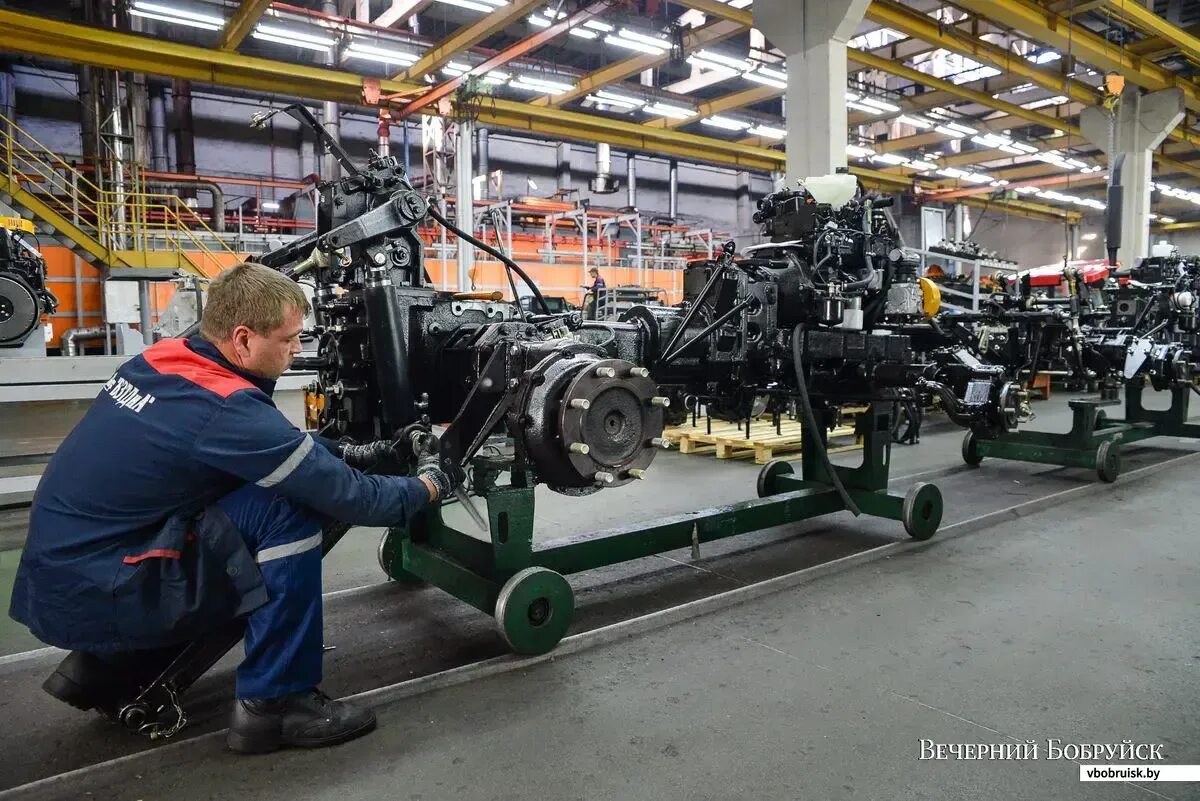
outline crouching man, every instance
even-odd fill
[[[297,284],[261,265],[243,264],[231,268],[212,282],[198,337],[162,340],[120,368],[50,461],[36,493],[9,614],[46,643],[73,650],[43,685],[52,696],[81,709],[109,709],[154,677],[181,645],[243,616],[248,624],[227,745],[243,753],[271,751],[282,746],[317,747],[345,741],[373,730],[376,720],[371,710],[332,700],[317,689],[322,677],[322,525],[329,520],[376,526],[402,524],[427,504],[455,489],[434,458],[422,459],[416,478],[365,474],[359,471],[388,453],[388,442],[346,447],[298,431],[271,402],[274,384],[300,350],[300,335],[308,304]]]

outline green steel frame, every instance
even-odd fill
[[[598,568],[690,546],[696,554],[699,544],[841,511],[847,507],[824,467],[818,448],[825,448],[832,410],[819,411],[820,441],[802,441],[801,475],[795,475],[791,464],[781,459],[765,465],[758,479],[759,498],[584,535],[534,544],[534,482],[530,471],[488,458],[474,461],[474,490],[486,500],[490,540],[470,536],[447,525],[438,506],[430,509],[404,529],[391,529],[380,544],[380,562],[387,573],[398,581],[426,581],[484,612],[495,615],[504,638],[518,653],[545,653],[566,634],[573,610],[571,591],[562,575]],[[863,514],[902,521],[909,535],[917,539],[931,538],[942,520],[942,498],[935,485],[917,484],[903,497],[887,493],[892,415],[890,404],[873,404],[855,423],[864,445],[860,467],[833,466],[848,493]],[[512,477],[506,486],[496,482],[505,471]]]
[[[1121,471],[1121,449],[1126,445],[1156,436],[1171,436],[1200,439],[1200,424],[1187,423],[1191,384],[1174,383],[1170,386],[1171,406],[1163,410],[1146,409],[1143,403],[1145,380],[1140,378],[1125,383],[1125,419],[1109,418],[1102,408],[1121,404],[1117,399],[1077,399],[1069,402],[1074,417],[1071,428],[1067,433],[1051,433],[1022,430],[1001,435],[992,439],[983,439],[968,431],[963,443],[963,458],[966,463],[977,466],[984,457],[990,457],[1097,470],[1098,477],[1107,482],[1115,482]]]

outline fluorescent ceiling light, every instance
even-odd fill
[[[486,13],[494,10],[494,7],[481,2],[477,2],[474,0],[438,0],[445,4],[476,11],[480,11]]]
[[[664,39],[660,37],[643,34],[627,28],[622,28],[619,32],[620,37],[626,39],[640,42],[660,47],[664,49],[669,49],[669,43]]]
[[[581,27],[573,27],[568,29],[568,35],[590,40],[598,38],[599,34]]]
[[[969,173],[952,167],[938,169],[938,174],[948,177],[961,179],[966,177]]]
[[[611,107],[616,107],[620,110],[625,111],[632,110],[639,107],[639,104],[618,101],[599,97],[595,95],[589,94],[583,100],[589,101],[595,104]]]
[[[848,101],[854,102],[861,99],[861,95],[857,93],[846,91],[845,94],[845,99]]]
[[[867,94],[861,99],[861,103],[873,108],[892,113],[901,111],[900,106],[881,100],[875,98]]]
[[[661,55],[668,51],[668,47],[664,44],[649,44],[615,35],[610,34],[605,37],[605,43],[624,48],[654,55]]]
[[[1169,224],[1171,223],[1175,223],[1176,219],[1171,217],[1165,216],[1160,215],[1159,220],[1161,222]]]
[[[640,107],[645,105],[646,101],[642,99],[605,90],[601,90],[595,93],[596,97],[602,101],[628,105],[636,107]]]
[[[750,128],[748,133],[755,135],[778,140],[783,140],[786,136],[786,130],[769,126],[757,125]]]
[[[261,207],[263,211],[272,212],[278,212],[280,209],[280,203],[276,201],[271,201],[267,200],[262,202]]]
[[[786,89],[787,85],[786,82],[771,77],[757,72],[745,72],[742,77],[751,81],[781,89]]]
[[[863,103],[853,100],[847,100],[847,106],[850,108],[874,115],[880,115],[886,112],[882,109],[867,105]]]
[[[902,115],[895,121],[922,129],[927,129],[933,127],[934,123],[922,117],[911,115]]]
[[[1036,64],[1044,64],[1061,59],[1061,53],[1051,50],[1047,50],[1028,58],[1029,60]]]
[[[923,172],[931,171],[937,169],[937,165],[928,161],[911,161],[907,166],[918,171]]]
[[[552,24],[551,20],[545,18],[535,14],[528,17],[528,21],[533,25],[537,27],[546,28]]]
[[[873,149],[861,146],[850,144],[848,144],[846,148],[847,155],[853,158],[865,158],[874,155],[875,151]]]
[[[222,30],[226,20],[220,16],[205,14],[183,9],[150,2],[142,2],[138,0],[129,11],[134,15],[180,25],[208,30]]]
[[[1029,110],[1033,110],[1045,107],[1061,105],[1068,102],[1069,98],[1060,95],[1029,102],[1021,105],[1021,107]]]
[[[969,173],[962,177],[969,182],[979,184],[990,183],[994,180],[990,176],[982,173]]]
[[[907,157],[896,155],[898,154],[884,153],[873,156],[871,160],[878,162],[891,165],[898,165],[905,164],[909,161]]]
[[[731,118],[718,115],[713,115],[703,119],[702,118],[701,123],[710,126],[733,131],[741,131],[751,127],[751,123]]]
[[[936,125],[934,131],[954,138],[964,138],[967,134],[952,129],[947,126],[941,125]]]
[[[322,52],[326,52],[336,44],[335,40],[302,32],[287,28],[259,24],[252,34],[253,38]]]
[[[667,117],[677,119],[687,119],[696,115],[694,110],[657,102],[643,108],[644,112],[657,116]]]
[[[710,50],[701,50],[695,53],[695,56],[703,60],[717,63],[741,72],[749,70],[753,68],[752,64],[743,58],[732,57]]]
[[[614,26],[599,20],[592,19],[584,22],[583,25],[588,28],[601,32],[609,32],[613,30]]]
[[[357,41],[352,41],[347,48],[347,56],[388,64],[397,64],[407,66],[414,64],[418,59],[418,55],[382,48]]]
[[[696,55],[691,55],[686,58],[686,62],[698,68],[712,71],[720,73],[730,77],[738,74],[738,71],[725,65],[705,60]]]
[[[787,80],[787,73],[784,71],[776,69],[760,64],[756,71],[760,74],[779,81],[786,82]]]
[[[524,75],[520,75],[508,85],[520,88],[526,88],[544,91],[550,94],[562,94],[573,89],[573,85],[545,79],[536,76]]]
[[[978,133],[977,129],[955,122],[946,122],[946,127],[963,133],[967,135],[973,135]]]

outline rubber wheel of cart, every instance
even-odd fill
[[[1114,483],[1121,473],[1121,461],[1120,444],[1113,441],[1103,442],[1097,449],[1096,456],[1096,470],[1100,479],[1108,483]]]
[[[396,565],[395,561],[398,554],[396,550],[399,546],[400,536],[394,536],[389,529],[381,538],[378,548],[378,558],[379,564],[384,573],[391,579],[405,585],[417,585],[425,583],[422,579],[414,574]]]
[[[968,431],[965,435],[962,442],[961,450],[963,461],[970,466],[977,466],[983,461],[983,456],[979,453],[977,436],[974,431]]]
[[[794,469],[790,461],[780,458],[776,458],[766,463],[761,469],[757,479],[757,489],[758,497],[763,498],[777,493],[778,491],[775,487],[776,476],[794,474]]]
[[[941,493],[937,486],[929,483],[917,483],[912,486],[906,494],[902,508],[902,522],[909,536],[917,540],[927,540],[935,534],[940,525],[943,512],[943,502]]]
[[[500,634],[515,653],[527,655],[537,655],[546,653],[553,649],[566,633],[573,619],[574,603],[573,591],[565,578],[558,573],[543,567],[528,567],[513,575],[500,589],[495,608],[495,617]]]

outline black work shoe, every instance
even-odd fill
[[[372,731],[376,725],[376,717],[371,710],[331,699],[319,690],[314,689],[276,699],[259,700],[237,699],[232,713],[227,745],[230,750],[243,754],[266,753],[285,747],[317,748],[346,742]]]
[[[142,687],[154,680],[178,654],[182,645],[159,649],[100,655],[79,651],[71,651],[42,685],[44,690],[54,697],[78,709],[86,710],[95,708],[110,714],[117,708],[135,697]]]

